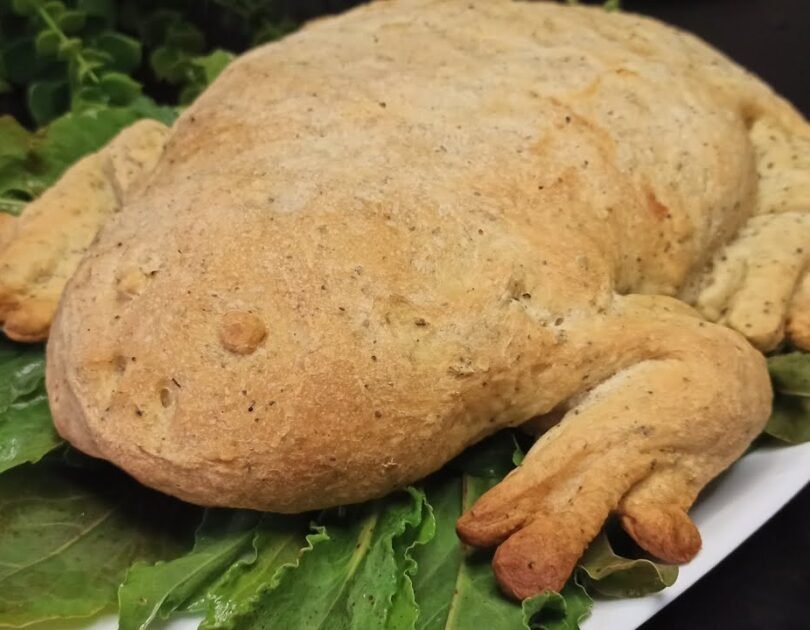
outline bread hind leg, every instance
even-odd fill
[[[618,317],[614,333],[642,338],[648,358],[620,371],[589,392],[567,412],[561,422],[538,440],[519,468],[481,498],[457,523],[461,539],[476,546],[498,546],[492,565],[505,592],[520,599],[548,589],[560,590],[579,558],[611,512],[619,513],[626,529],[642,547],[666,561],[685,562],[700,549],[700,536],[686,513],[702,487],[740,456],[763,427],[770,411],[771,390],[763,357],[741,337],[732,331],[685,315],[652,313]],[[604,343],[618,343],[615,337]]]

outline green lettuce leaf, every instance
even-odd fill
[[[187,609],[194,612],[207,612],[200,629],[235,628],[235,620],[239,615],[248,614],[263,595],[276,587],[288,572],[297,568],[303,555],[312,551],[318,543],[328,540],[323,528],[317,527],[314,532],[306,534],[311,528],[301,517],[287,517],[279,515],[266,515],[258,526],[250,552],[225,572],[200,600],[192,603]]]
[[[136,560],[153,560],[172,556],[182,551],[190,514],[198,514],[197,510],[140,486],[111,467],[104,467],[103,471],[66,467],[59,458],[49,458],[35,465],[21,466],[0,475],[0,602],[0,627],[19,627],[47,621],[89,617],[115,605],[117,589],[128,567]]]
[[[810,353],[794,352],[775,356],[768,358],[768,367],[774,388],[777,393],[790,396],[810,397]]]
[[[590,615],[593,602],[587,592],[576,580],[572,579],[563,587],[561,594],[550,591],[540,594],[528,600],[523,603],[524,623],[532,630],[579,630],[579,623]]]
[[[211,84],[235,57],[233,53],[220,49],[216,49],[208,54],[196,57],[191,60],[191,64],[200,74],[200,82],[206,86]]]
[[[783,442],[790,444],[797,444],[810,441],[810,397],[777,396],[774,402],[772,414],[765,429],[765,433]]]
[[[53,426],[44,387],[44,357],[40,347],[27,347],[3,341],[0,345],[0,473],[24,463],[37,461],[62,443]]]
[[[197,532],[195,546],[189,554],[170,561],[151,565],[137,563],[130,568],[119,591],[119,630],[145,629],[157,616],[164,619],[201,593],[245,553],[249,551],[259,517],[256,513],[243,511],[208,510]]]
[[[589,592],[607,597],[620,598],[639,597],[660,591],[674,584],[678,575],[677,566],[656,563],[647,559],[631,559],[620,556],[615,553],[606,534],[602,533],[591,544],[580,561],[580,574],[582,582]]]
[[[418,630],[460,630],[485,627],[491,630],[521,628],[527,628],[524,612],[520,607],[502,595],[491,569],[491,554],[483,551],[471,551],[462,546],[455,533],[455,523],[461,513],[494,484],[495,479],[467,476],[443,476],[429,481],[426,486],[427,499],[433,509],[436,521],[436,534],[432,541],[414,550],[414,558],[419,568],[414,578],[416,600],[421,613],[416,624]],[[503,451],[507,457],[511,457],[511,450]]]
[[[424,494],[412,489],[407,493],[397,493],[384,500],[350,509],[347,514],[331,514],[322,521],[327,539],[319,543],[315,550],[303,557],[298,568],[284,576],[276,588],[265,594],[249,613],[236,618],[235,627],[246,630],[262,628],[277,628],[310,630],[343,628],[377,630],[388,627],[405,629],[412,627],[413,620],[403,619],[396,626],[390,625],[389,609],[403,583],[400,572],[403,562],[394,556],[395,540],[421,526],[424,510]]]
[[[399,628],[414,629],[420,614],[420,610],[416,600],[414,585],[414,578],[420,568],[414,557],[417,548],[429,543],[436,535],[436,519],[432,507],[425,499],[424,503],[422,523],[416,528],[410,528],[401,536],[394,540],[393,551],[398,566],[399,584],[391,604],[386,624],[386,629],[391,630]]]
[[[430,541],[414,550],[414,556],[418,569],[413,581],[420,614],[415,627],[419,630],[460,630],[484,628],[491,630],[523,628],[576,629],[580,621],[589,615],[591,600],[579,585],[571,583],[564,588],[563,594],[545,593],[525,601],[519,606],[502,595],[491,569],[491,553],[467,549],[460,543],[455,533],[456,519],[480,496],[499,481],[513,466],[516,452],[521,452],[510,432],[503,432],[469,451],[452,463],[451,468],[461,471],[460,475],[441,473],[428,480],[425,485],[426,496],[435,516],[435,535]]]
[[[11,405],[4,411],[0,413],[0,473],[25,463],[37,462],[45,455],[62,444],[62,440],[54,430],[46,396],[42,394]]]
[[[796,444],[810,441],[810,353],[794,352],[769,357],[768,365],[775,392],[773,411],[764,433],[788,444]]]
[[[207,86],[211,84],[234,58],[234,54],[221,49],[216,49],[209,54],[187,58],[181,68],[185,68],[181,74],[182,80],[187,81],[180,93],[180,104],[187,104],[193,101]]]
[[[146,629],[154,619],[167,619],[175,612],[203,612],[206,616],[201,628],[232,628],[234,616],[248,612],[261,595],[277,586],[286,571],[296,567],[301,556],[326,537],[319,531],[309,534],[310,528],[305,518],[274,515],[241,510],[207,510],[197,533],[194,548],[187,554],[171,561],[148,565],[141,563],[132,566],[119,592],[119,630]]]
[[[44,354],[40,346],[25,346],[2,340],[0,344],[0,414],[4,411],[13,403],[37,391],[42,392],[44,379]]]

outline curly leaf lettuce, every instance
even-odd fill
[[[189,554],[173,560],[152,565],[137,563],[130,568],[119,590],[119,630],[130,630],[147,628],[152,621],[159,617],[166,619],[215,580],[248,551],[255,532],[258,516],[253,512],[208,510],[197,532],[195,546]]]
[[[326,519],[322,522],[327,538],[312,552],[303,557],[299,567],[284,577],[278,586],[258,601],[251,612],[236,619],[235,626],[241,629],[278,628],[310,630],[341,628],[376,630],[383,628],[412,628],[414,620],[402,616],[393,626],[390,611],[398,590],[403,584],[401,572],[404,562],[394,554],[397,539],[420,527],[425,509],[423,492],[412,490],[406,493],[398,493],[383,501],[350,510],[349,514]]]
[[[312,551],[316,545],[328,539],[322,527],[317,527],[310,533],[311,528],[305,525],[300,518],[290,518],[277,515],[267,515],[257,530],[250,553],[226,571],[200,600],[190,603],[188,611],[207,613],[200,629],[233,629],[237,616],[249,613],[263,595],[276,587],[288,572],[297,568],[303,555]]]
[[[296,566],[301,556],[326,537],[320,532],[309,533],[306,521],[300,518],[261,514],[243,510],[207,510],[196,535],[195,545],[191,552],[174,560],[150,565],[139,563],[131,568],[119,591],[119,630],[145,629],[156,619],[168,619],[174,612],[203,612],[206,616],[201,628],[231,628],[234,616],[248,611],[261,594],[275,587],[286,571]]]

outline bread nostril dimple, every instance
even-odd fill
[[[169,388],[164,386],[160,390],[159,395],[161,404],[163,408],[167,408],[171,406],[174,402],[174,398],[173,394]]]
[[[133,298],[141,294],[146,285],[147,276],[137,268],[130,268],[124,272],[118,277],[116,286],[119,298],[124,300]]]
[[[237,354],[251,354],[265,338],[267,333],[265,325],[259,317],[253,313],[244,311],[229,311],[223,315],[220,323],[219,332],[220,341],[227,350]]]
[[[113,359],[113,364],[116,370],[120,373],[126,372],[125,371],[128,363],[127,358],[122,355],[116,355]]]

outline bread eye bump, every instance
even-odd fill
[[[250,354],[255,351],[267,335],[266,325],[256,314],[250,312],[233,310],[225,313],[222,317],[219,328],[219,338],[224,348],[236,354]]]

